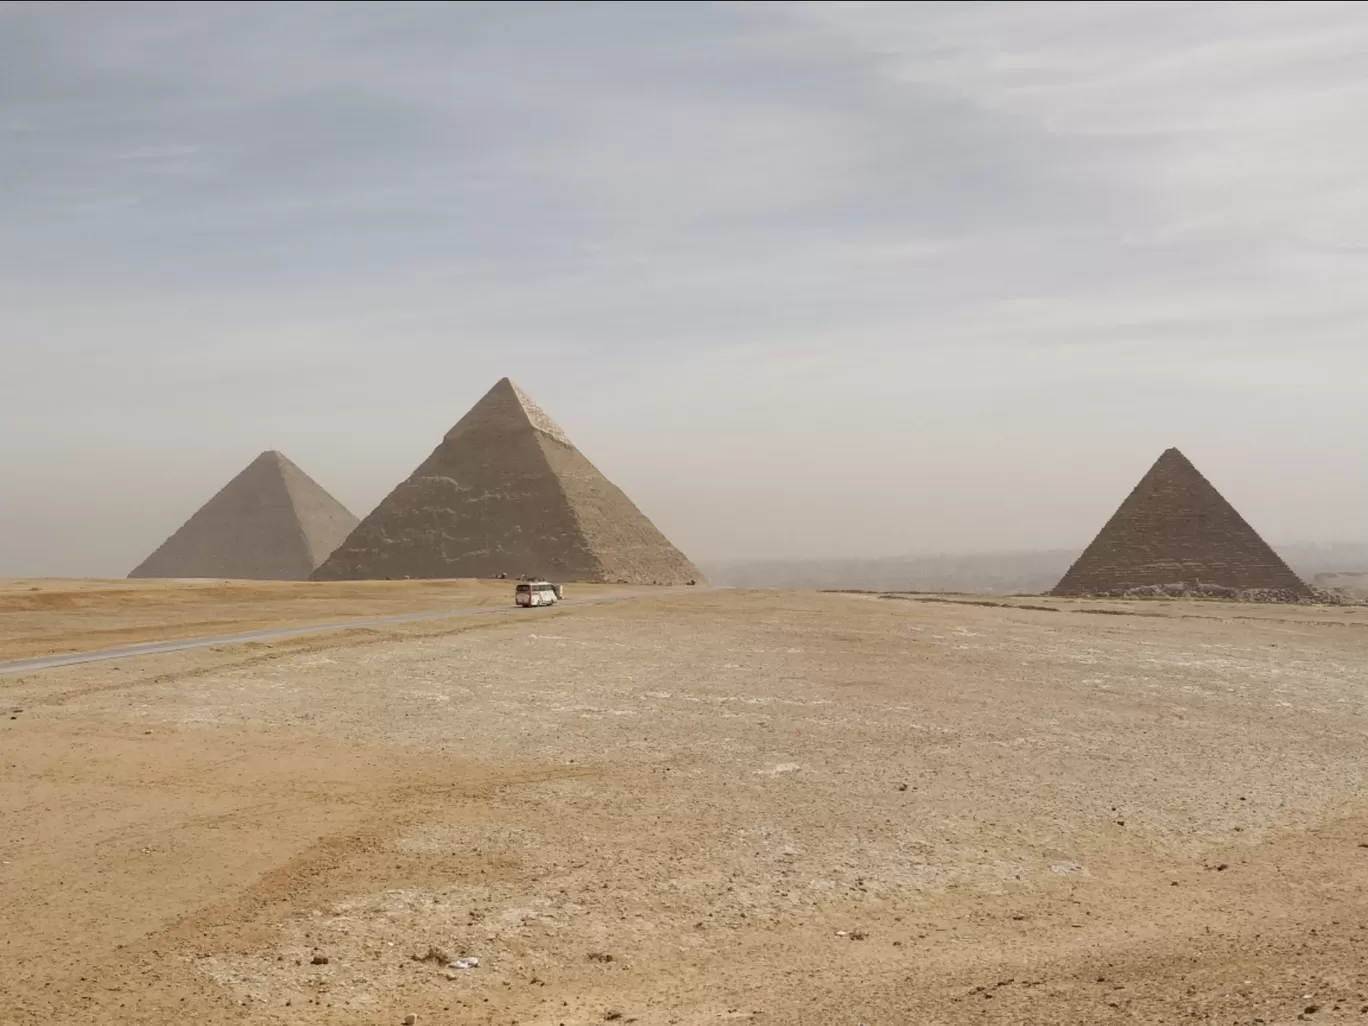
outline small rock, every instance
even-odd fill
[[[417,1022],[417,1015],[413,1013],[410,1013],[405,1015],[402,1021],[404,1026],[414,1026]]]
[[[898,785],[897,791],[904,792],[908,789],[908,786],[905,782]]]
[[[325,965],[329,964],[329,957],[320,953],[315,953],[311,959],[311,965]]]
[[[470,956],[455,959],[447,967],[448,969],[463,970],[469,970],[477,968],[480,963],[479,957]]]
[[[586,956],[589,961],[601,963],[610,963],[614,961],[614,956],[608,953],[592,952]]]
[[[609,1022],[619,1020],[623,1018],[623,1012],[616,1010],[610,1010],[603,1015],[603,1020]]]

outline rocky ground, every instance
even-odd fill
[[[816,1024],[1368,1021],[1368,760],[1368,609],[1182,602],[893,600],[867,595],[702,590],[593,606],[536,610],[68,668],[1,680],[0,745],[0,1023],[482,1023],[583,1026],[598,1022]]]

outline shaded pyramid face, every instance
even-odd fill
[[[1271,598],[1293,599],[1309,597],[1310,589],[1177,449],[1164,452],[1050,594],[1058,596],[1117,595],[1137,589],[1185,589],[1194,593],[1216,590],[1246,593],[1267,592]]]
[[[222,578],[261,580],[305,580],[358,523],[357,518],[283,455],[272,450],[261,454],[212,498],[128,576],[132,578]]]
[[[315,573],[315,580],[530,576],[553,580],[675,584],[703,578],[696,568],[654,526],[620,490],[607,480],[573,445],[563,431],[508,378],[500,380],[446,435],[434,452],[373,511]]]

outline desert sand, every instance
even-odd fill
[[[1038,599],[998,601],[692,589],[638,599],[413,624],[106,662],[0,679],[0,1023],[280,1024],[482,1023],[583,1026],[599,1022],[827,1024],[1362,1021],[1368,1002],[1367,608]],[[511,601],[512,584],[187,585],[14,582],[1,590],[4,658],[263,625]]]
[[[505,581],[369,581],[326,583],[225,580],[211,581],[0,579],[0,661],[95,650],[150,641],[225,635],[282,625],[334,623],[350,619],[452,609],[508,605],[512,585]],[[611,595],[632,589],[617,586],[575,584],[572,593],[580,597]]]

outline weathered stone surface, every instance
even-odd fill
[[[281,453],[267,450],[227,484],[128,576],[132,578],[222,578],[268,580],[305,580],[358,523],[357,518]]]
[[[1113,596],[1135,594],[1243,595],[1252,599],[1293,601],[1312,598],[1311,590],[1176,448],[1165,451],[1052,591],[1056,596]]]
[[[314,574],[315,580],[518,576],[524,574],[553,580],[677,584],[703,576],[626,497],[576,449],[560,427],[507,377],[499,382],[451,429],[431,455],[376,508]]]

